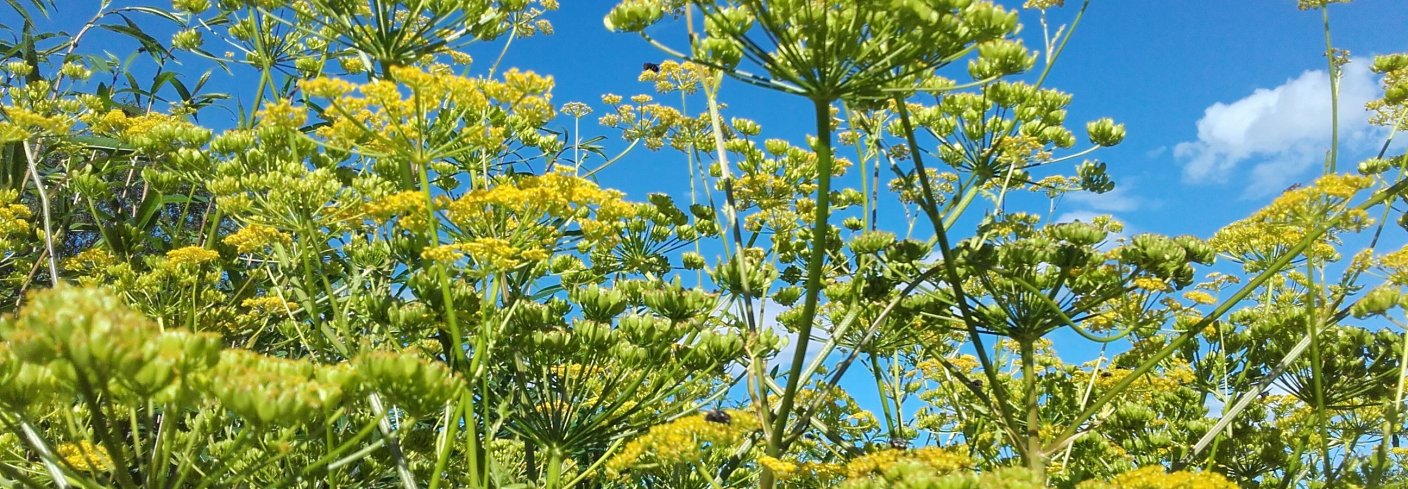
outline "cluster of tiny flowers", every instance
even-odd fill
[[[272,227],[260,224],[250,224],[225,237],[222,242],[235,248],[240,253],[249,253],[259,251],[274,244],[282,244],[286,246],[291,243],[291,238],[286,234]]]
[[[668,467],[680,464],[696,464],[702,462],[711,449],[729,450],[738,445],[746,435],[757,427],[756,418],[751,412],[737,410],[727,410],[728,417],[731,421],[724,423],[709,420],[707,414],[687,416],[672,422],[652,427],[646,434],[630,442],[606,463],[607,472],[617,478],[623,477],[625,472],[638,465],[659,465]]]
[[[1149,466],[1121,474],[1106,482],[1088,482],[1080,485],[1078,489],[1166,489],[1170,488],[1189,489],[1235,489],[1239,487],[1219,474],[1208,472],[1193,472],[1181,471],[1170,473],[1161,466]]]
[[[105,447],[96,445],[86,439],[75,443],[68,443],[60,444],[56,450],[58,456],[68,465],[81,472],[102,473],[111,472],[115,467],[113,460]]]
[[[213,261],[219,258],[219,253],[215,251],[206,249],[202,247],[193,245],[173,250],[166,252],[167,264],[171,266],[178,267],[185,265],[198,265]]]

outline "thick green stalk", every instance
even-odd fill
[[[830,102],[816,98],[814,105],[817,131],[816,166],[818,184],[813,223],[811,252],[809,257],[803,307],[798,325],[797,340],[787,381],[776,415],[766,450],[767,455],[778,457],[782,452],[784,435],[801,381],[800,377],[805,363],[807,350],[818,306],[829,231],[831,173],[832,169]],[[770,472],[764,471],[762,487],[771,488],[774,482]]]
[[[558,447],[549,447],[548,451],[549,457],[548,463],[546,469],[546,481],[545,485],[546,489],[560,489],[561,485],[563,450]]]
[[[1045,480],[1046,459],[1040,436],[1040,416],[1038,403],[1035,361],[1034,340],[1025,338],[1019,340],[1022,366],[1026,417],[1026,446],[1022,453],[1028,468]]]

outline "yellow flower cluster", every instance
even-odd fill
[[[350,148],[356,147],[373,154],[402,154],[426,161],[463,155],[476,151],[497,151],[506,138],[508,128],[492,123],[496,113],[506,111],[512,126],[519,128],[539,127],[555,116],[555,109],[551,103],[552,78],[515,70],[505,72],[501,81],[454,76],[446,66],[438,65],[428,69],[400,66],[390,68],[392,81],[376,80],[358,86],[338,79],[322,77],[304,81],[299,85],[311,95],[331,99],[330,108],[325,114],[330,123],[316,132],[335,147]]]
[[[462,229],[477,229],[505,222],[510,224],[509,229],[481,229],[482,234],[515,235],[524,238],[516,241],[539,241],[532,248],[550,245],[556,238],[541,227],[551,219],[576,219],[588,240],[605,241],[616,229],[610,224],[634,214],[634,208],[623,200],[623,194],[617,191],[604,189],[583,178],[559,173],[546,174],[514,179],[489,188],[472,191],[446,205],[447,216],[451,222]],[[595,219],[584,213],[589,207],[596,210]]]
[[[966,453],[945,448],[932,446],[913,449],[892,449],[866,454],[846,462],[844,471],[847,477],[851,479],[881,475],[887,470],[901,463],[917,463],[924,467],[926,471],[938,474],[950,473],[971,467],[974,463]]]
[[[246,299],[241,302],[241,306],[249,309],[249,315],[265,317],[275,315],[286,314],[288,311],[298,309],[298,304],[284,300],[276,296],[264,296]]]
[[[168,265],[177,267],[185,265],[198,265],[219,259],[218,252],[193,245],[169,251],[166,255]]]
[[[1133,280],[1133,286],[1137,289],[1154,292],[1164,292],[1171,291],[1172,287],[1164,281],[1148,277],[1138,277]]]
[[[778,479],[792,482],[799,485],[808,486],[818,484],[831,485],[845,476],[847,467],[843,464],[823,462],[806,462],[780,459],[765,455],[758,457],[759,464],[772,471]]]
[[[429,222],[425,211],[427,202],[424,194],[419,191],[404,191],[385,196],[366,203],[362,205],[362,211],[379,225],[384,224],[394,218],[400,217],[399,225],[406,229],[414,231],[423,231]]]
[[[104,248],[99,246],[93,246],[69,258],[65,263],[66,267],[72,270],[79,271],[100,271],[107,267],[118,263],[118,259]]]
[[[115,468],[114,462],[106,448],[94,444],[86,439],[76,443],[64,443],[57,446],[56,454],[68,465],[81,472],[103,473],[110,472]]]
[[[1378,259],[1379,267],[1383,269],[1388,275],[1387,280],[1392,283],[1399,285],[1408,285],[1408,245],[1405,246],[1396,251],[1384,255]]]
[[[422,253],[423,258],[445,264],[451,264],[467,255],[471,257],[485,270],[508,270],[527,262],[545,261],[550,255],[548,251],[540,248],[520,249],[507,240],[499,238],[476,238],[467,242],[441,245],[426,248]]]
[[[144,149],[165,148],[169,146],[197,146],[209,139],[210,131],[199,127],[179,116],[170,114],[153,112],[131,117],[121,110],[113,109],[101,114],[86,115],[80,118],[88,123],[95,134],[114,137],[128,144]]]
[[[1145,399],[1162,392],[1170,392],[1194,383],[1196,379],[1196,375],[1189,364],[1182,360],[1172,360],[1172,365],[1167,366],[1160,372],[1150,372],[1129,387],[1124,394],[1127,398],[1140,399]],[[1106,390],[1112,387],[1133,371],[1128,369],[1114,368],[1097,376],[1094,387],[1098,390]]]
[[[1220,474],[1204,472],[1200,473],[1181,471],[1168,473],[1163,466],[1148,466],[1121,474],[1106,482],[1087,482],[1080,485],[1079,489],[1236,489],[1239,487]]]
[[[1330,224],[1329,233],[1314,242],[1306,253],[1310,256],[1321,259],[1338,259],[1338,254],[1334,246],[1334,236],[1337,232],[1362,230],[1373,222],[1363,210],[1350,209],[1343,215],[1334,215],[1339,202],[1347,201],[1357,193],[1371,186],[1373,182],[1371,178],[1355,175],[1331,175],[1321,176],[1314,185],[1284,192],[1271,203],[1248,218],[1234,223],[1218,231],[1209,241],[1214,248],[1243,261],[1249,271],[1257,271],[1261,261],[1278,257],[1305,238],[1308,230],[1323,224]]]
[[[9,120],[0,123],[0,140],[7,141],[16,141],[26,139],[36,134],[44,133],[59,134],[67,133],[72,124],[72,120],[65,115],[43,115],[22,107],[9,106],[0,108],[0,112]]]
[[[1193,290],[1183,294],[1184,298],[1196,304],[1203,305],[1210,305],[1215,303],[1216,299],[1209,293],[1199,290]]]
[[[293,106],[289,99],[280,99],[276,101],[266,103],[263,109],[257,112],[257,116],[263,125],[293,130],[299,129],[307,120],[307,113],[305,108]]]
[[[32,211],[26,206],[17,202],[17,192],[11,191],[0,192],[0,257],[14,250],[18,244],[26,241],[26,237],[30,236],[32,225],[29,221],[32,216]]]
[[[672,60],[662,62],[658,66],[658,70],[643,70],[639,77],[640,81],[653,83],[656,90],[662,94],[677,92],[688,94],[696,93],[703,85],[713,80],[712,70],[705,66],[690,62],[681,63]]]
[[[708,420],[704,413],[684,417],[674,421],[652,427],[647,433],[629,442],[622,450],[607,461],[606,468],[609,476],[619,479],[625,477],[623,473],[637,466],[670,466],[682,464],[696,464],[702,462],[711,450],[730,450],[741,442],[747,435],[758,427],[757,418],[753,413],[741,410],[726,410],[731,422],[723,423]]]
[[[259,224],[250,224],[224,238],[222,242],[235,248],[240,253],[249,253],[262,250],[268,246],[278,243],[288,246],[291,242],[290,236],[270,226]]]

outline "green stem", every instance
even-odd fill
[[[1326,54],[1329,66],[1329,77],[1331,93],[1331,117],[1332,121],[1331,134],[1331,148],[1326,162],[1325,174],[1335,173],[1337,164],[1338,141],[1339,85],[1339,74],[1340,68],[1336,61],[1331,36],[1330,23],[1327,6],[1321,8],[1324,27]]]
[[[1026,446],[1022,454],[1028,468],[1042,479],[1045,480],[1046,459],[1040,436],[1040,416],[1038,403],[1035,361],[1034,340],[1025,338],[1019,340],[1022,366],[1026,416],[1026,433],[1027,437]]]
[[[802,382],[801,375],[805,363],[807,350],[817,311],[826,256],[827,238],[829,231],[831,173],[832,169],[830,102],[820,99],[814,99],[814,106],[817,131],[816,166],[818,186],[812,230],[812,248],[809,258],[803,307],[798,325],[797,340],[788,377],[776,415],[766,449],[767,454],[774,457],[780,456],[783,449],[783,438],[794,403],[797,391]],[[765,469],[761,482],[763,489],[770,489],[774,483],[773,475]]]
[[[470,394],[465,391],[456,402],[449,407],[445,416],[445,429],[442,433],[443,438],[439,446],[434,469],[428,487],[432,489],[438,489],[443,476],[459,425],[459,419],[467,399]]]
[[[545,489],[559,489],[562,469],[562,458],[563,454],[560,447],[553,446],[548,448],[548,452],[549,458],[546,469],[546,476]]]
[[[888,434],[891,440],[897,439],[898,433],[895,417],[890,408],[890,402],[887,390],[887,385],[884,379],[884,374],[880,367],[878,359],[876,355],[872,353],[868,355],[869,357],[869,362],[874,380],[877,388],[877,393],[880,398]]]

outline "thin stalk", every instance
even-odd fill
[[[1314,258],[1306,260],[1306,278],[1308,282],[1306,302],[1307,315],[1306,320],[1306,333],[1310,340],[1309,357],[1312,374],[1312,386],[1316,403],[1316,421],[1317,427],[1321,432],[1320,447],[1323,460],[1324,475],[1328,476],[1331,472],[1331,461],[1329,451],[1329,434],[1327,430],[1327,423],[1323,381],[1322,376],[1319,334],[1320,320],[1319,321],[1318,295],[1316,289]]]
[[[20,419],[19,423],[25,437],[38,453],[41,460],[45,468],[49,473],[55,485],[61,489],[65,489],[69,486],[66,477],[55,462],[57,459],[42,438],[28,421]]]
[[[459,418],[469,394],[466,392],[461,395],[457,402],[447,407],[444,418],[445,422],[445,430],[442,432],[433,472],[429,484],[429,489],[437,489],[441,482],[444,471],[448,462],[449,454],[453,446],[459,424]]]
[[[888,435],[893,440],[898,436],[898,432],[894,416],[890,408],[890,401],[888,398],[887,385],[884,381],[884,374],[880,367],[878,359],[876,355],[872,353],[868,357],[872,373],[877,389],[877,393],[880,399]]]
[[[47,262],[50,273],[51,284],[58,287],[60,278],[57,269],[57,255],[54,248],[52,222],[50,211],[50,203],[37,166],[35,150],[26,139],[22,144],[28,164],[28,170],[36,187],[36,191],[41,205],[41,211],[44,230],[44,242],[48,258]]]
[[[1331,147],[1328,154],[1325,169],[1326,174],[1336,172],[1338,148],[1338,125],[1340,82],[1340,67],[1336,61],[1331,36],[1330,21],[1328,13],[1328,6],[1321,7],[1324,30],[1326,54],[1329,67],[1329,78],[1331,94]]]

